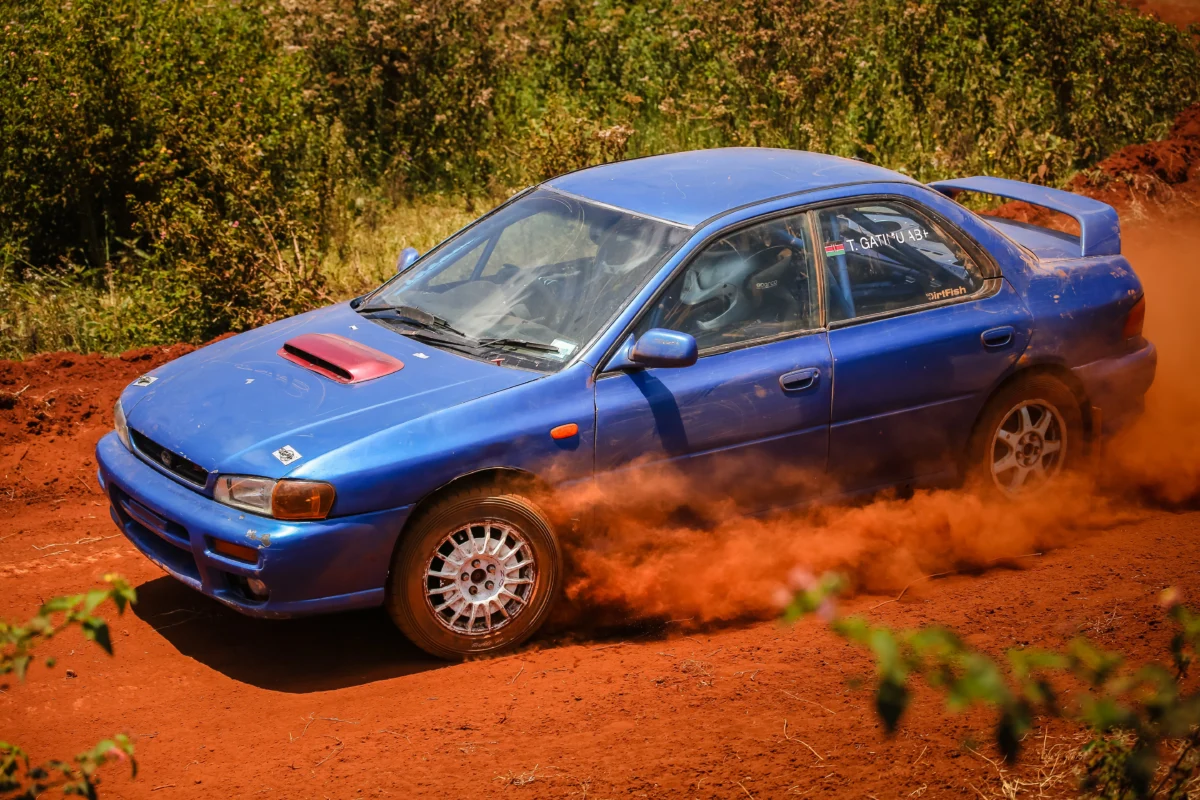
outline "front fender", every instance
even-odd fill
[[[552,487],[591,478],[594,469],[595,431],[594,389],[588,364],[578,363],[562,372],[435,413],[371,435],[316,458],[294,471],[290,477],[330,481],[337,489],[336,515],[358,514],[415,503],[463,475],[490,469],[512,469],[531,474]],[[550,429],[573,422],[579,431],[566,439],[552,439]]]

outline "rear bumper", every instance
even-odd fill
[[[1090,404],[1102,409],[1105,429],[1109,431],[1117,429],[1131,421],[1139,414],[1144,406],[1144,396],[1152,384],[1155,376],[1157,361],[1157,350],[1148,340],[1142,348],[1121,357],[1103,359],[1077,367],[1073,371],[1082,383]]]
[[[108,434],[97,444],[98,479],[111,504],[110,515],[128,539],[148,558],[181,582],[249,616],[278,618],[381,605],[394,545],[412,506],[318,522],[289,523],[245,513],[223,505],[180,484],[141,461],[121,444],[115,433]],[[258,553],[257,564],[245,563],[216,553],[211,547],[214,539],[254,548]],[[264,581],[270,591],[266,601],[255,600],[244,590],[247,577]]]

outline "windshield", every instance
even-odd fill
[[[503,354],[496,361],[514,361],[513,365],[553,370],[565,362],[615,315],[689,233],[686,229],[541,188],[519,198],[455,236],[369,297],[359,310],[402,309],[401,323],[435,318],[439,336],[452,332],[461,348],[465,344]]]

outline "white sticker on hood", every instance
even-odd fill
[[[149,375],[143,375],[134,380],[131,385],[133,386],[142,387],[148,386],[157,380],[157,378]]]
[[[299,459],[303,456],[299,452],[290,446],[285,445],[271,454],[286,466]]]

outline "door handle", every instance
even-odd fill
[[[821,371],[817,368],[806,368],[784,374],[779,379],[780,386],[786,392],[804,391],[813,387],[818,383]]]
[[[1015,329],[1011,326],[1004,326],[988,330],[982,333],[981,340],[985,348],[990,349],[998,349],[1010,346],[1013,342],[1015,337]]]

